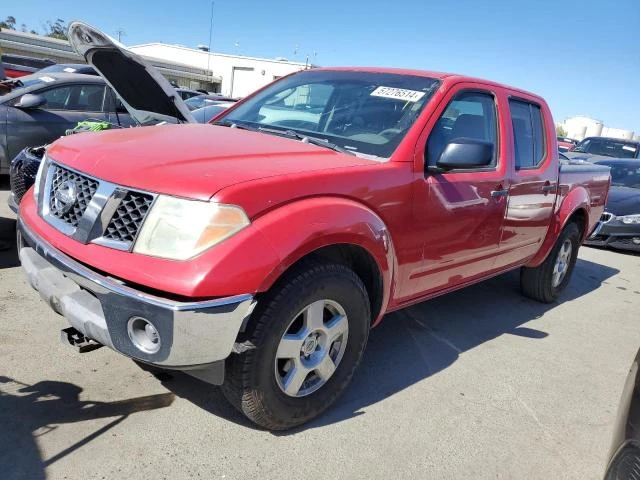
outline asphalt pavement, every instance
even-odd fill
[[[106,348],[82,355],[59,343],[59,330],[67,326],[63,318],[53,313],[29,286],[18,264],[14,239],[15,220],[6,205],[8,182],[0,177],[0,244],[4,239],[11,247],[0,254],[0,479],[78,479],[343,479],[438,478],[597,479],[603,476],[617,405],[626,374],[640,343],[640,256],[582,247],[571,284],[559,303],[545,306],[520,296],[516,271],[388,316],[372,334],[363,362],[346,394],[319,419],[294,431],[274,433],[258,429],[226,403],[218,389],[182,374],[154,374]]]

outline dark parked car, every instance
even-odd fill
[[[22,150],[13,160],[10,167],[10,184],[11,192],[8,201],[9,206],[13,211],[17,213],[19,203],[26,192],[35,182],[37,172],[45,152],[45,146],[29,147]]]
[[[65,82],[65,77],[81,79],[106,88],[105,105],[112,107],[115,103],[118,115],[109,113],[110,120],[114,115],[119,122],[111,122],[122,126],[141,125],[150,125],[161,122],[182,123],[197,123],[176,91],[163,76],[143,59],[128,51],[123,51],[121,56],[106,62],[99,63],[100,67],[95,69],[99,76],[60,74],[45,75],[45,81],[34,76],[35,80],[30,77],[26,78],[22,87],[18,87],[9,95],[0,98],[0,106],[8,98],[22,100],[26,91],[35,92],[40,90],[29,90],[31,83],[37,86],[41,83],[70,87]],[[9,199],[9,205],[15,212],[24,194],[34,183],[37,171],[45,152],[45,147],[35,147],[29,146],[20,150],[11,163],[10,180],[12,193]],[[41,145],[51,140],[41,139],[29,145]],[[64,130],[53,138],[63,135]],[[108,72],[103,78],[103,72]]]
[[[125,109],[116,108],[117,100],[113,92],[99,76],[65,73],[39,73],[19,78],[7,94],[0,96],[0,119],[4,119],[0,126],[0,174],[9,174],[9,161],[26,147],[41,145],[51,142],[64,134],[66,130],[75,127],[78,122],[91,119],[129,126],[135,123]]]
[[[209,105],[220,104],[221,102],[225,102],[230,103],[237,102],[237,99],[232,98],[221,95],[201,94],[202,95],[195,96],[185,100],[185,103],[191,111],[202,108]]]
[[[625,383],[618,410],[608,464],[605,475],[605,480],[635,480],[640,479],[640,374],[639,370],[640,354],[639,350],[632,364]]]
[[[588,245],[609,247],[636,251],[640,251],[640,160],[602,160],[594,163],[610,167],[612,181],[605,210],[594,232],[585,243]]]
[[[569,158],[582,160],[593,161],[610,158],[631,159],[639,158],[640,154],[640,142],[622,139],[603,137],[587,137],[579,143],[570,151],[566,153]]]
[[[182,99],[185,100],[198,96],[203,95],[202,91],[193,90],[180,87],[177,87],[176,90]]]
[[[218,102],[212,103],[200,108],[193,111],[192,112],[193,117],[200,123],[208,123],[213,119],[219,114],[235,103],[233,102],[222,101]]]
[[[38,73],[74,73],[90,75],[99,75],[97,71],[91,66],[86,64],[56,64],[44,68],[38,71]]]

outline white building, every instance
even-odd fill
[[[83,58],[75,53],[68,41],[3,28],[0,32],[0,49],[6,54],[12,54],[53,60],[57,63],[85,63]],[[212,83],[217,84],[222,80],[214,76],[210,70],[187,65],[180,61],[172,62],[161,59],[145,58],[168,79],[182,86],[188,86],[192,85],[196,88],[204,88]]]
[[[209,52],[204,49],[189,48],[184,46],[159,43],[149,43],[127,47],[133,52],[140,55],[169,62],[179,62],[200,69],[211,71],[213,76],[210,87],[204,86],[207,90],[215,90],[225,95],[236,97],[243,97],[278,78],[291,73],[309,68],[309,64],[279,59],[271,59],[250,57]],[[195,89],[197,85],[183,85]],[[198,84],[197,88],[204,87]]]
[[[633,140],[634,136],[634,132],[630,130],[621,129],[610,127],[604,127],[602,132],[602,136],[629,140]]]
[[[577,140],[581,140],[587,137],[595,136],[599,136],[631,140],[638,139],[638,135],[634,135],[634,131],[610,127],[605,126],[603,122],[586,116],[575,116],[565,119],[564,123],[558,124],[567,132],[566,136]]]
[[[167,79],[183,87],[219,92],[234,97],[243,97],[280,77],[309,67],[308,63],[292,62],[282,59],[269,59],[214,53],[188,47],[158,43],[149,43],[126,48],[143,57],[159,70]],[[62,40],[12,30],[2,29],[0,33],[0,49],[6,53],[50,59],[58,63],[84,63],[84,59],[74,52],[68,41]]]

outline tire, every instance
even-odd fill
[[[285,430],[303,424],[318,416],[338,398],[348,385],[361,359],[367,342],[371,319],[369,298],[361,279],[347,266],[333,264],[308,264],[293,271],[261,298],[241,338],[250,348],[241,354],[232,354],[226,361],[226,377],[222,389],[227,400],[255,423],[269,430]],[[328,368],[327,355],[335,369]],[[319,362],[318,369],[305,371]],[[305,378],[303,384],[295,380]],[[320,324],[320,329],[312,330]]]
[[[570,222],[562,231],[552,250],[543,263],[533,268],[522,267],[520,279],[522,292],[525,296],[544,303],[551,303],[555,301],[566,287],[571,277],[577,258],[581,235],[580,227],[574,222]],[[558,280],[556,266],[556,261],[561,261],[563,274]],[[570,251],[567,255],[567,245],[570,245]],[[560,259],[561,254],[566,260]]]

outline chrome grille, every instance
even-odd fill
[[[103,236],[107,239],[122,242],[132,243],[135,239],[145,217],[153,201],[154,197],[149,194],[133,191],[129,191],[122,200],[107,227]]]
[[[58,164],[46,156],[40,186],[41,193],[38,198],[38,208],[43,218],[52,226],[64,234],[84,244],[93,243],[124,251],[131,250],[145,218],[154,202],[156,195],[152,193],[136,191],[101,179],[97,179]]]
[[[72,226],[76,228],[99,185],[98,181],[62,167],[58,165],[52,165],[51,184],[49,195],[49,213]],[[61,191],[72,185],[75,189],[72,201],[65,204],[59,201],[58,196]]]

